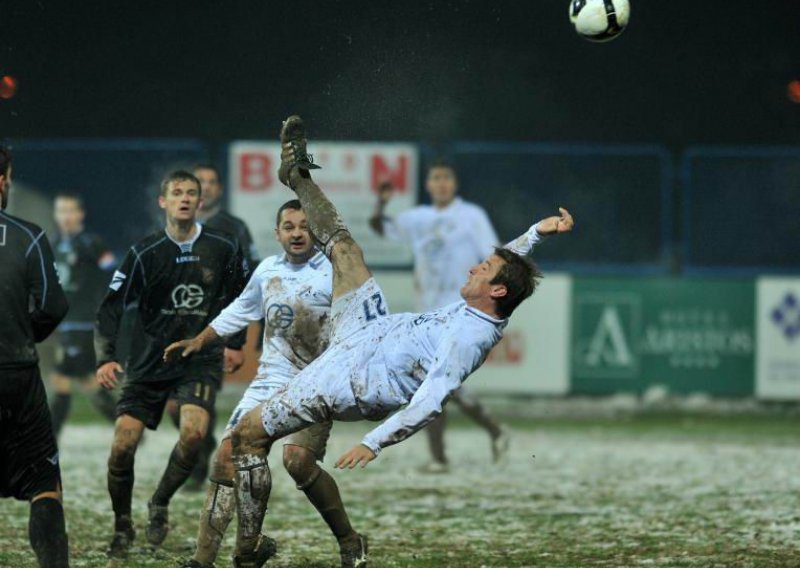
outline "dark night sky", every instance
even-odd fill
[[[788,102],[785,85],[800,74],[800,2],[796,0],[633,0],[631,28],[618,40],[609,45],[593,45],[576,38],[567,21],[567,0],[491,1],[247,2],[129,2],[0,0],[0,74],[12,74],[21,81],[17,96],[0,103],[0,138],[83,137],[201,137],[213,140],[272,137],[282,116],[295,111],[307,116],[316,138],[417,140],[436,142],[447,139],[621,142],[654,142],[677,146],[695,143],[794,144],[800,142],[800,105]]]

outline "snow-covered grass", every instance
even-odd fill
[[[503,468],[490,464],[488,438],[474,426],[457,420],[446,434],[453,467],[449,475],[423,475],[415,469],[426,461],[426,439],[421,435],[388,450],[365,470],[334,472],[356,528],[370,535],[371,566],[753,566],[800,566],[800,424],[796,414],[671,415],[634,413],[620,417],[514,419],[510,460]],[[106,566],[104,551],[110,536],[112,517],[105,479],[105,463],[111,438],[110,426],[78,423],[65,429],[62,441],[65,500],[73,566]],[[203,496],[180,491],[170,508],[172,531],[162,549],[154,553],[144,547],[145,504],[157,482],[177,433],[169,424],[150,434],[137,456],[134,514],[140,536],[126,566],[174,566],[190,553]],[[274,485],[265,531],[279,540],[280,556],[268,566],[337,566],[338,548],[315,511],[295,487],[275,456],[272,461]],[[0,502],[0,566],[35,566],[27,541],[27,505],[7,500]],[[327,463],[358,441],[370,424],[336,424]],[[234,525],[217,565],[228,566]]]

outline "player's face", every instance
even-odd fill
[[[454,171],[448,167],[434,167],[429,172],[426,181],[426,188],[430,195],[434,205],[439,206],[446,206],[453,200],[457,191],[457,182]]]
[[[0,193],[2,193],[2,196],[0,196],[0,209],[4,210],[7,206],[9,193],[10,192],[12,167],[11,168],[10,164],[6,175],[0,177]]]
[[[281,213],[281,221],[279,225],[276,229],[276,238],[279,242],[291,261],[296,262],[304,262],[310,256],[314,243],[308,228],[306,215],[303,210],[287,209]]]
[[[490,284],[495,277],[505,261],[497,255],[491,255],[486,260],[470,269],[468,279],[460,291],[462,297],[468,301],[495,298],[506,294],[506,286],[502,284]]]
[[[85,214],[79,203],[75,199],[67,198],[56,198],[54,205],[54,219],[59,230],[62,234],[69,235],[78,233],[82,228]]]
[[[192,221],[195,219],[197,211],[201,203],[200,193],[200,189],[194,181],[188,180],[180,180],[169,182],[165,196],[159,196],[159,204],[161,208],[165,210],[168,219],[178,222]]]
[[[201,194],[203,201],[203,208],[206,209],[213,207],[218,202],[221,197],[223,192],[223,188],[216,171],[212,169],[204,168],[200,168],[194,171],[194,175],[197,177],[201,184]]]

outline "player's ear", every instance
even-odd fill
[[[158,203],[160,208],[162,209],[166,209],[166,200],[164,196],[162,195],[160,195],[158,199]]]
[[[490,293],[490,297],[494,299],[498,299],[507,296],[508,290],[505,284],[493,284]]]

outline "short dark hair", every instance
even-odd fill
[[[12,154],[9,147],[4,146],[0,145],[0,175],[7,176],[9,170],[12,162]]]
[[[276,218],[276,227],[280,226],[282,214],[285,210],[289,209],[294,210],[302,210],[302,205],[300,201],[296,199],[293,199],[283,204],[278,210]]]
[[[429,173],[434,169],[449,169],[453,175],[457,177],[456,170],[452,163],[444,159],[439,158],[434,160],[429,163],[427,169],[427,173]]]
[[[85,210],[84,201],[82,197],[78,194],[74,192],[68,191],[59,191],[55,196],[54,200],[59,199],[66,199],[75,201],[81,210]]]
[[[498,316],[508,318],[522,302],[533,294],[539,282],[543,276],[534,262],[528,257],[519,255],[508,249],[496,247],[493,253],[505,261],[489,284],[502,284],[506,286],[507,292],[505,296],[495,299]]]
[[[201,187],[200,182],[196,176],[185,170],[176,170],[167,175],[162,181],[160,187],[160,196],[166,196],[167,190],[170,183],[178,181],[192,181],[197,185],[198,191]]]
[[[210,163],[196,163],[192,168],[192,172],[195,172],[200,169],[209,170],[213,171],[216,175],[218,180],[221,181],[221,177],[219,169],[214,165]]]

